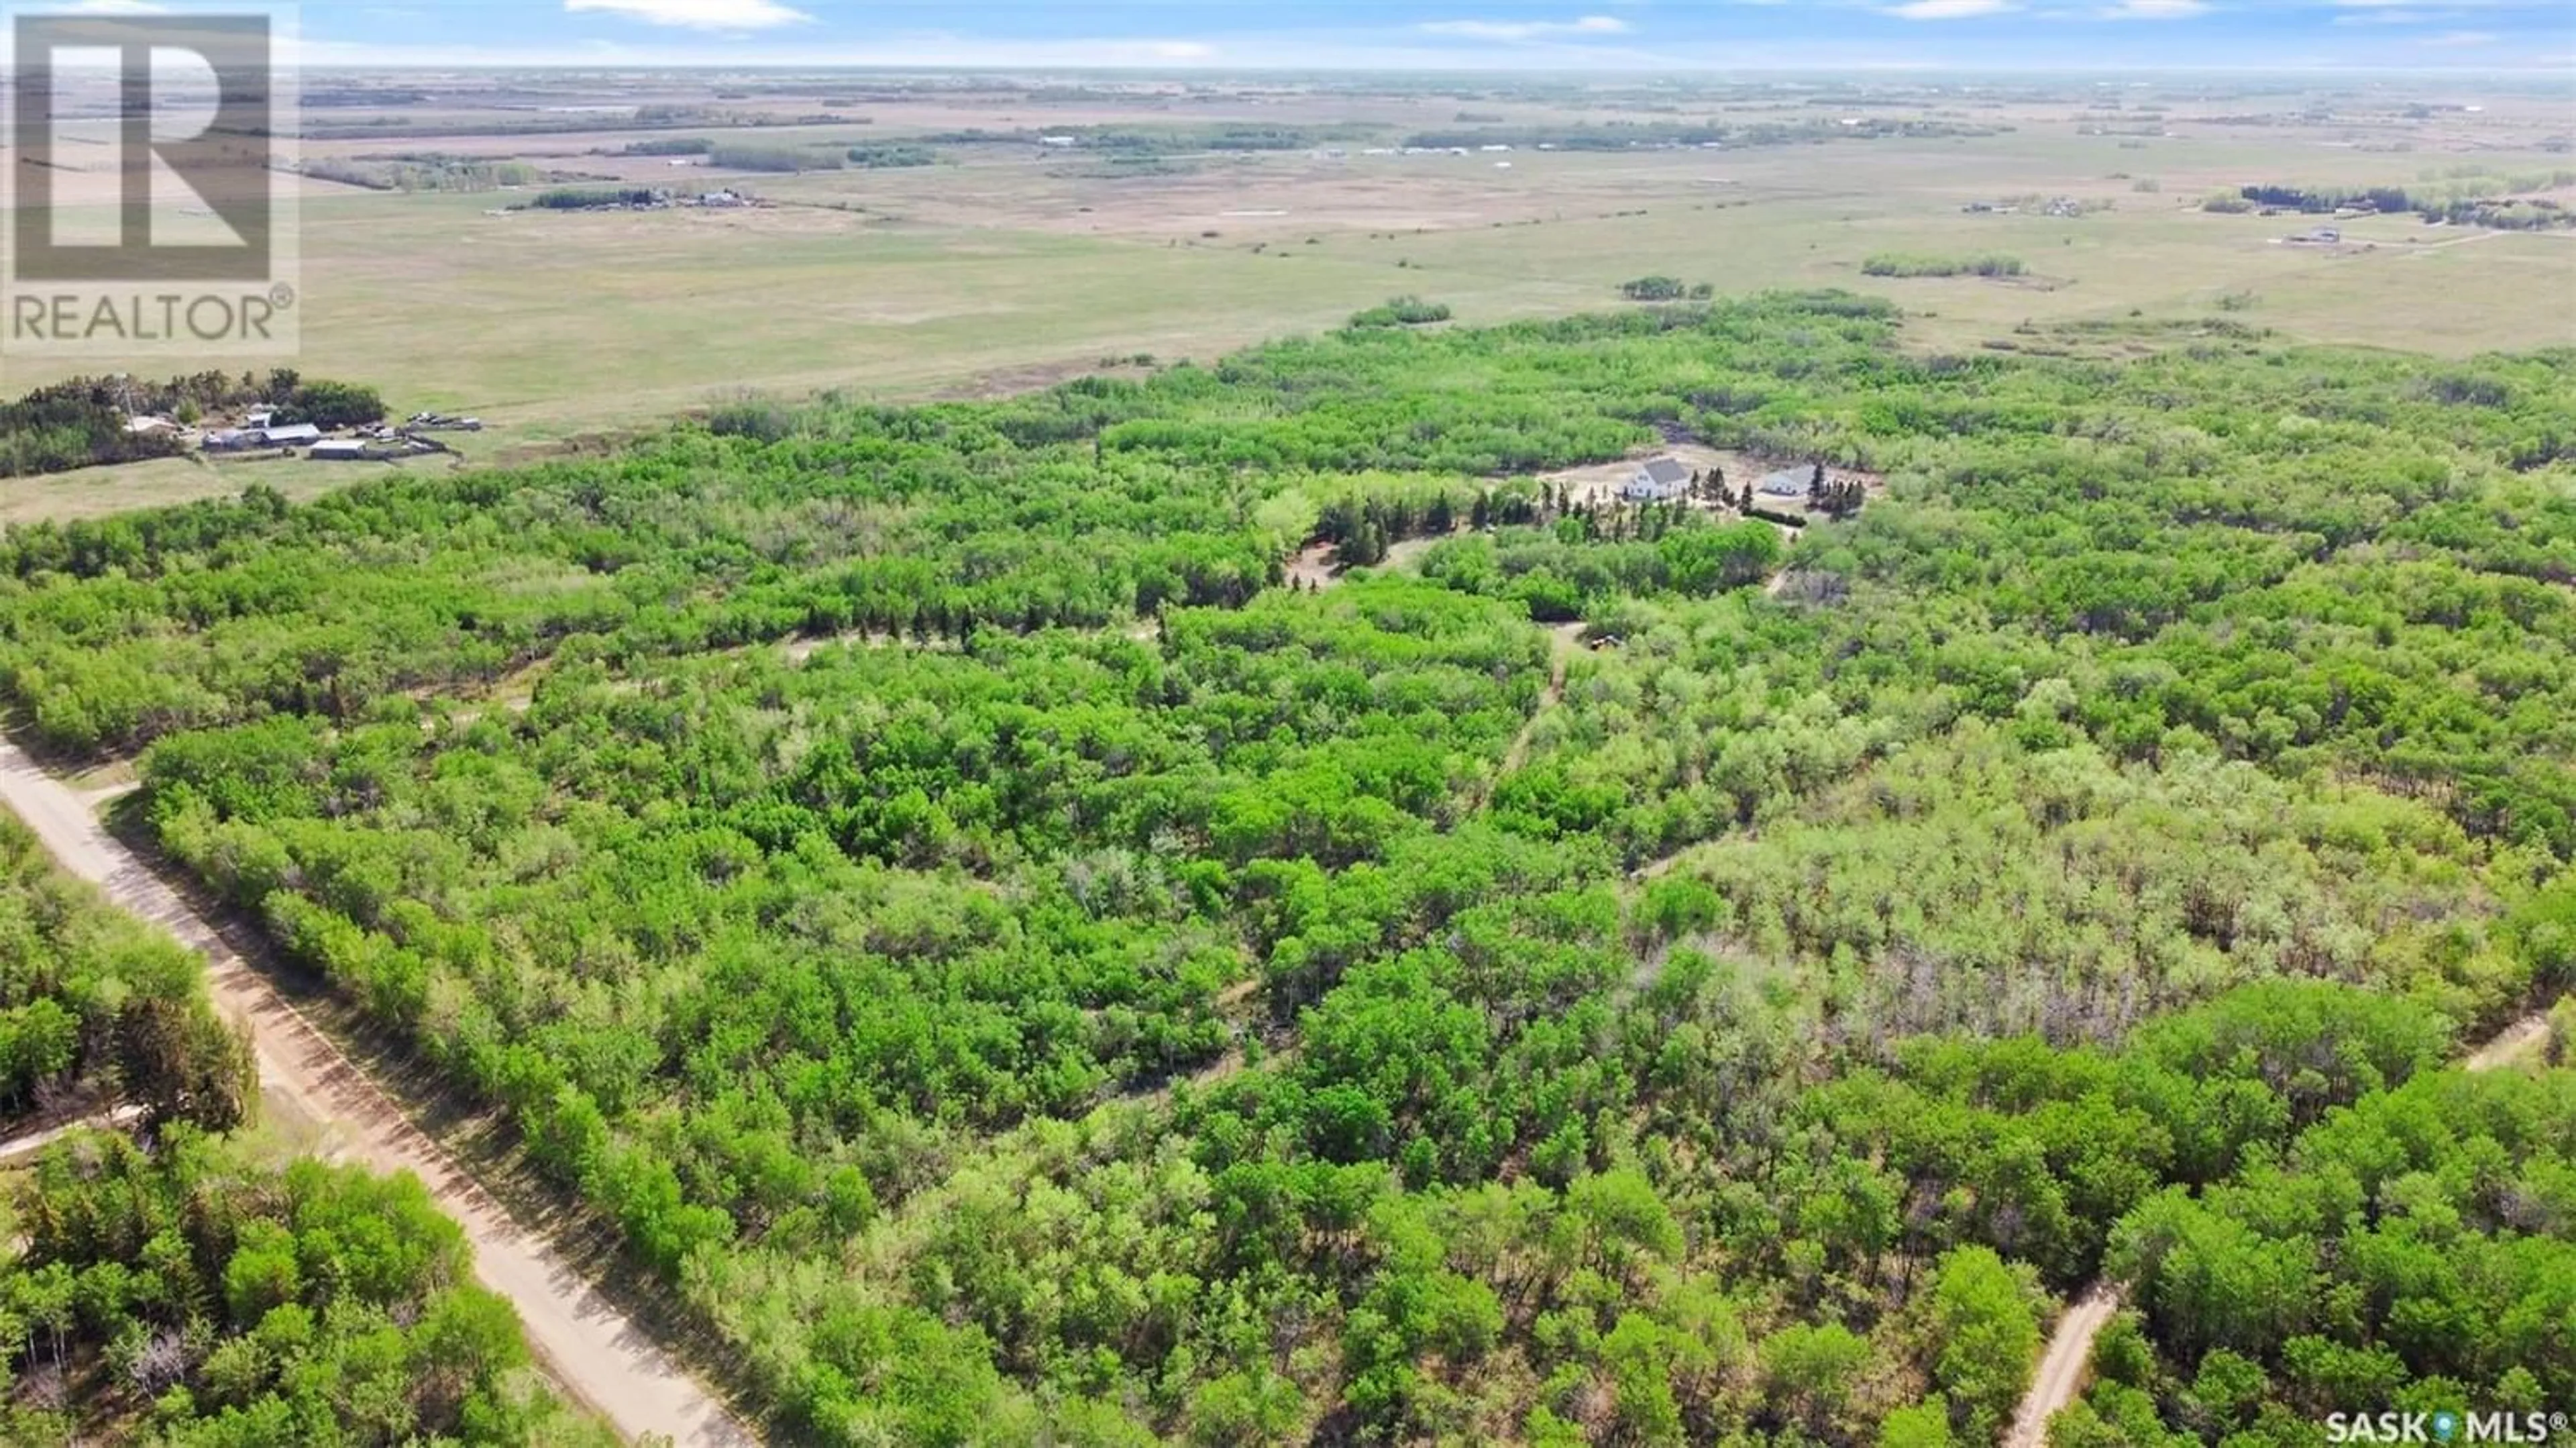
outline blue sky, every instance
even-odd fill
[[[1377,67],[1460,69],[1769,69],[1821,67],[2308,69],[2316,67],[2576,70],[2576,2],[2557,0],[1573,0],[1559,5],[1517,0],[950,0],[302,0],[303,25],[313,62],[1095,66],[1184,68]],[[70,0],[69,8],[140,9],[150,0]]]

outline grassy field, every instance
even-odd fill
[[[272,487],[291,500],[305,500],[388,468],[425,472],[485,462],[502,454],[502,447],[470,442],[458,446],[459,458],[419,456],[392,463],[317,463],[297,457],[216,458],[198,454],[42,476],[0,480],[0,525],[48,520],[68,521],[216,496],[231,496],[257,483]]]
[[[2341,247],[2284,245],[2303,218],[2203,214],[2200,198],[2241,184],[2404,183],[2468,155],[2494,172],[2551,168],[2546,105],[2418,122],[2220,124],[2237,97],[2209,97],[2201,120],[2167,106],[2145,136],[2102,135],[2098,111],[2036,100],[1961,109],[1955,97],[1922,111],[2004,129],[1982,136],[1860,139],[1724,150],[1367,155],[1363,146],[1184,156],[1137,168],[1020,143],[945,146],[939,166],[746,176],[613,154],[645,132],[323,141],[313,151],[357,162],[399,146],[529,160],[568,175],[743,188],[776,204],[750,210],[494,214],[523,195],[379,192],[313,182],[303,200],[304,371],[376,384],[397,409],[471,410],[497,425],[475,456],[519,456],[573,437],[647,424],[747,388],[795,394],[830,388],[889,398],[1011,390],[1136,355],[1205,358],[1265,337],[1324,329],[1392,295],[1418,292],[1475,323],[1616,306],[1620,280],[1656,272],[1734,292],[1833,285],[1891,296],[1915,314],[1907,333],[1924,348],[1973,348],[2033,323],[2232,314],[2294,338],[2457,353],[2575,341],[2566,309],[2532,303],[2576,293],[2576,233],[2494,235],[2424,227],[2410,217],[2348,223]],[[11,487],[0,519],[84,514],[238,488],[253,479],[305,494],[346,476],[308,464],[164,462]],[[842,145],[960,128],[1175,122],[1171,97],[1089,98],[1048,111],[1008,99],[867,105],[868,126],[760,127],[758,145]],[[1455,99],[1372,95],[1205,99],[1186,119],[1287,124],[1358,118],[1395,137],[1452,120]],[[2005,279],[1865,277],[1860,262],[1878,252],[2017,257],[2027,275]],[[1966,213],[1968,203],[2035,194],[2104,206],[2080,218]],[[100,369],[7,361],[7,389]],[[420,121],[470,131],[505,114],[451,106]],[[1626,116],[1514,105],[1514,123]],[[791,117],[820,101],[777,99]]]

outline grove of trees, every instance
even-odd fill
[[[147,1148],[112,1133],[86,1134],[49,1150],[16,1194],[21,1247],[0,1268],[0,1349],[11,1357],[0,1427],[12,1443],[131,1441],[227,1448],[326,1442],[603,1445],[616,1440],[604,1428],[576,1417],[534,1377],[516,1316],[505,1301],[469,1281],[463,1231],[436,1209],[416,1177],[382,1178],[305,1157],[280,1166],[251,1151],[180,1126]]]
[[[1865,259],[1861,268],[1864,275],[1893,278],[1936,278],[1966,276],[1990,278],[2016,277],[2024,273],[2025,265],[2020,258],[1998,254],[1982,254],[1966,256],[1942,256],[1878,252]]]
[[[2485,173],[2472,165],[2455,174],[2428,174],[2413,186],[2290,186],[2278,184],[2248,184],[2235,193],[2245,204],[2326,215],[2350,206],[2389,215],[2413,211],[2426,221],[2504,229],[2540,229],[2576,225],[2576,215],[2551,196],[2515,194],[2560,190],[2576,183],[2576,170],[2565,169],[2506,176]]]
[[[1406,295],[1354,314],[1348,325],[1355,328],[1406,326],[1422,325],[1450,320],[1452,309],[1445,303],[1428,302],[1415,295]]]

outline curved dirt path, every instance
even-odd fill
[[[2004,1448],[2044,1448],[2048,1421],[2054,1414],[2072,1404],[2085,1378],[2095,1339],[2121,1305],[2124,1290],[2116,1284],[2096,1283],[2063,1314],[2048,1344],[2028,1392],[2018,1409]],[[2529,1058],[2549,1032],[2547,1013],[2534,1013],[2515,1022],[2460,1060],[2462,1069],[2472,1072],[2494,1070]]]
[[[1540,722],[1562,702],[1572,659],[1580,650],[1582,636],[1588,626],[1583,621],[1550,625],[1551,649],[1550,677],[1535,708],[1506,749],[1494,775],[1476,790],[1471,807],[1479,811],[1489,802],[1494,790],[1523,767],[1533,746]]]
[[[1579,621],[1550,626],[1551,646],[1550,676],[1538,704],[1509,746],[1497,773],[1497,781],[1516,772],[1526,763],[1540,719],[1562,702],[1572,659],[1579,650],[1582,636],[1589,625]]]
[[[0,802],[16,812],[66,870],[101,887],[117,905],[162,927],[206,959],[214,1000],[220,1012],[249,1022],[262,1086],[328,1129],[317,1150],[386,1171],[411,1170],[468,1233],[477,1278],[516,1307],[534,1353],[552,1377],[629,1439],[655,1433],[682,1445],[750,1445],[758,1440],[645,1333],[560,1258],[540,1235],[521,1226],[437,1145],[410,1123],[393,1100],[294,1009],[211,924],[100,825],[83,797],[45,772],[14,744],[0,742]]]
[[[2549,1023],[2546,1013],[2536,1013],[2517,1021],[2465,1058],[2464,1069],[2474,1072],[2488,1071],[2519,1062],[2534,1054],[2548,1035]]]
[[[55,1142],[77,1132],[98,1128],[121,1128],[142,1118],[142,1107],[128,1104],[106,1112],[89,1115],[44,1129],[33,1131],[0,1143],[0,1164],[12,1164],[36,1155]]]
[[[2067,1309],[2054,1329],[2029,1390],[2020,1406],[2005,1442],[2007,1448],[2043,1448],[2049,1418],[2073,1401],[2089,1367],[2095,1339],[2121,1306],[2122,1294],[2118,1287],[2098,1283]]]

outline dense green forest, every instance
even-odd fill
[[[219,1019],[208,997],[199,958],[143,923],[106,906],[89,887],[58,872],[34,837],[15,818],[0,812],[0,1132],[13,1133],[33,1118],[75,1117],[114,1101],[141,1107],[151,1127],[183,1121],[216,1133],[241,1125],[256,1111],[257,1084],[247,1044]]]
[[[0,546],[0,679],[43,744],[75,754],[143,753],[142,812],[168,852],[520,1133],[531,1162],[623,1232],[800,1442],[1992,1442],[2025,1381],[2053,1303],[2107,1271],[2138,1292],[2074,1434],[2311,1442],[2321,1401],[2576,1394],[2567,1071],[2461,1075],[2461,1046],[2576,986],[2576,354],[2451,362],[2280,346],[2228,329],[2140,330],[2129,362],[1909,353],[1885,305],[1829,293],[1469,331],[1365,328],[999,403],[736,405],[616,455],[16,530]],[[1886,479],[1885,495],[1796,531],[1695,505],[1592,501],[1539,476],[1678,436]],[[1383,566],[1291,586],[1281,560],[1316,539]]]
[[[564,1407],[531,1373],[518,1322],[507,1303],[470,1283],[464,1233],[434,1208],[420,1182],[281,1156],[256,1138],[224,1138],[255,1110],[257,1084],[247,1043],[215,1016],[198,957],[53,869],[24,826],[0,814],[0,1136],[122,1102],[142,1108],[139,1142],[106,1130],[77,1132],[52,1144],[7,1193],[9,1249],[0,1260],[0,1440],[18,1446],[110,1441],[259,1448],[286,1443],[598,1444],[614,1440]]]
[[[0,1431],[14,1445],[111,1441],[244,1448],[293,1443],[609,1444],[614,1436],[572,1415],[535,1375],[509,1303],[470,1282],[465,1237],[410,1174],[388,1179],[306,1158],[287,1162],[179,1127],[146,1149],[116,1134],[86,1134],[50,1149],[18,1192],[15,1222],[24,1244],[0,1270],[0,1335],[14,1359]]]

